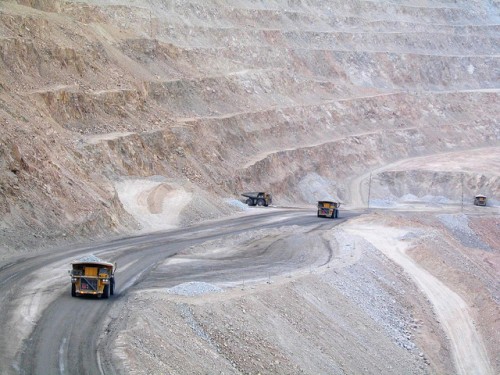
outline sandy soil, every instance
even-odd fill
[[[271,190],[277,204],[308,207],[315,221],[315,200],[335,196],[349,209],[371,207],[363,217],[324,231],[319,223],[307,228],[286,225],[285,213],[272,229],[245,231],[190,248],[170,249],[161,241],[151,254],[167,249],[173,253],[136,286],[146,268],[123,284],[128,293],[113,301],[104,332],[91,332],[104,346],[97,350],[98,340],[82,343],[77,338],[54,345],[58,359],[85,346],[89,355],[58,362],[60,373],[91,360],[96,353],[119,373],[304,374],[500,374],[499,202],[500,190],[498,56],[498,1],[402,1],[280,1],[274,2],[202,0],[167,2],[158,0],[68,1],[0,0],[0,262],[5,281],[0,296],[4,310],[0,354],[16,374],[30,371],[10,366],[22,352],[28,333],[41,327],[32,347],[53,354],[44,343],[43,328],[70,338],[76,313],[90,328],[95,324],[68,296],[59,298],[65,289],[63,263],[8,275],[11,259],[34,255],[49,256],[38,248],[64,243],[75,252],[74,243],[183,227],[230,215],[245,215],[249,221],[262,210],[244,208],[238,200],[242,191]],[[132,246],[124,251],[124,271],[143,264]],[[488,208],[472,207],[472,197],[479,193],[489,196]],[[41,314],[51,308],[65,319],[39,322]],[[30,282],[6,288],[10,281],[26,279]],[[182,282],[171,285],[174,270]]]
[[[425,264],[409,255],[422,241],[447,235],[448,227],[439,227],[439,215],[421,209],[418,213],[373,213],[349,222],[322,236],[331,244],[334,255],[327,264],[281,275],[272,273],[268,278],[228,283],[222,278],[217,282],[206,283],[196,280],[171,287],[135,291],[127,300],[127,311],[117,329],[115,355],[123,362],[122,373],[169,372],[173,373],[192,372],[255,373],[345,373],[494,374],[499,366],[495,359],[498,337],[484,341],[484,335],[496,329],[498,321],[486,311],[499,311],[499,305],[489,297],[487,282],[474,286],[483,306],[489,306],[483,313],[472,307],[470,301],[462,297],[468,280],[443,280],[429,264],[438,264],[442,253],[453,251],[454,243],[434,244]],[[189,263],[203,259],[223,260],[242,249],[263,246],[265,238],[276,237],[277,233],[265,231],[210,242],[170,259],[163,267],[189,267]],[[302,246],[308,234],[297,232],[295,241],[286,243],[299,254],[306,249]],[[479,269],[470,269],[465,278],[474,278],[490,265],[482,262]],[[468,232],[456,220],[453,237],[458,239]],[[495,240],[494,226],[480,234],[484,241]],[[493,218],[470,216],[468,220],[471,228],[475,221]],[[308,257],[315,253],[316,244],[308,243]],[[469,259],[458,256],[458,262],[463,263]],[[450,217],[459,218],[461,213],[452,213]],[[498,247],[488,249],[498,255]]]
[[[156,268],[165,273],[172,267],[189,269],[190,264],[205,261],[209,268],[246,252],[285,246],[304,262],[325,251],[331,251],[332,255],[327,262],[313,262],[306,267],[268,264],[267,278],[260,277],[229,281],[222,277],[208,283],[198,279],[165,288],[149,283],[146,289],[137,288],[114,308],[111,317],[121,316],[118,321],[110,322],[108,328],[119,373],[202,373],[295,373],[314,374],[334,371],[339,373],[494,374],[499,366],[496,356],[500,337],[487,335],[498,328],[497,316],[499,311],[497,287],[490,288],[498,279],[499,246],[496,237],[499,217],[491,216],[491,208],[468,208],[464,214],[458,207],[415,205],[412,213],[405,204],[389,210],[373,211],[358,219],[351,220],[329,232],[317,233],[286,227],[231,236],[183,250]],[[158,177],[117,181],[115,186],[122,206],[142,225],[142,231],[147,232],[176,228],[193,213],[189,208],[196,196],[180,183]],[[66,276],[61,274],[44,280],[38,278],[23,288],[29,296],[21,306],[15,336],[24,337],[31,331],[41,312],[57,295],[49,299],[39,298]],[[452,279],[439,273],[438,265],[447,252],[453,252],[453,262],[459,262],[444,275],[450,275],[468,262],[467,248],[478,250],[476,268],[467,267],[461,278]],[[436,161],[437,156],[400,161],[386,168],[426,168]],[[442,243],[431,240],[432,250],[423,258],[414,254],[423,241],[446,236],[455,241]],[[498,162],[482,150],[478,152],[479,166]],[[266,211],[248,208],[239,215],[257,215]],[[353,183],[353,196],[358,196],[362,178]],[[492,276],[472,283],[468,280],[485,273]],[[287,221],[286,214],[272,222]],[[288,267],[286,272],[279,271],[281,267]],[[134,279],[125,288],[133,287]],[[304,342],[309,349],[304,353]]]
[[[487,176],[496,176],[500,175],[500,148],[496,147],[488,147],[472,150],[468,150],[467,153],[461,152],[448,152],[435,154],[427,156],[416,157],[398,160],[397,162],[387,164],[382,167],[370,170],[358,176],[350,182],[350,202],[348,202],[348,207],[355,208],[364,208],[368,206],[368,196],[370,195],[370,206],[376,206],[377,203],[374,197],[384,197],[387,193],[374,181],[378,176],[384,172],[396,172],[400,171],[413,173],[413,177],[417,179],[419,171],[427,172],[442,171],[451,173],[455,173],[459,181],[461,174],[465,173],[484,174]],[[422,198],[427,195],[427,201],[432,201],[432,198],[437,198],[438,191],[427,185],[422,184],[422,188],[418,192]],[[489,197],[493,199],[491,206],[498,206],[497,195],[498,186]],[[481,187],[478,188],[476,182],[476,194],[481,194]],[[467,203],[473,198],[470,196],[466,196]],[[400,198],[405,199],[402,192]],[[429,176],[422,179],[430,180]],[[443,197],[450,203],[450,199]],[[396,177],[391,183],[395,183]],[[399,200],[398,204],[404,203]],[[453,187],[452,190],[459,190]]]
[[[422,317],[421,323],[411,326],[415,332],[404,336],[407,342],[399,338],[398,330],[387,329],[382,306],[352,306],[358,296],[349,293],[345,296],[347,305],[335,314],[359,315],[361,309],[376,330],[385,327],[386,333],[372,333],[377,346],[389,338],[406,349],[413,357],[408,368],[401,362],[405,356],[396,355],[394,363],[384,370],[388,373],[400,373],[410,368],[419,373],[494,374],[498,365],[491,356],[497,352],[491,345],[499,338],[484,340],[482,334],[496,326],[495,320],[485,320],[462,294],[464,286],[444,280],[408,253],[431,233],[437,237],[448,228],[437,229],[427,221],[444,220],[457,238],[477,235],[471,227],[477,218],[468,208],[472,216],[461,215],[457,206],[450,206],[444,215],[441,206],[412,205],[416,213],[403,212],[399,214],[383,211],[386,218],[375,212],[360,219],[350,221],[326,236],[332,241],[335,255],[326,266],[310,268],[308,274],[292,270],[287,277],[270,275],[266,283],[258,279],[227,283],[222,279],[217,283],[188,282],[168,289],[166,294],[156,289],[138,291],[128,301],[128,313],[126,322],[117,333],[115,356],[125,363],[122,371],[143,373],[138,369],[145,366],[152,371],[180,371],[175,367],[190,350],[195,350],[205,360],[190,362],[190,369],[195,372],[203,369],[211,371],[281,373],[288,368],[311,374],[323,371],[321,355],[318,348],[309,351],[311,364],[306,365],[305,359],[292,359],[291,354],[298,355],[299,347],[287,344],[290,338],[280,337],[279,331],[291,329],[274,316],[281,311],[293,311],[307,300],[307,294],[298,294],[288,303],[283,302],[297,293],[295,289],[306,288],[311,283],[318,287],[332,278],[332,274],[360,266],[373,267],[370,252],[376,252],[389,261],[386,267],[393,263],[409,278],[413,297],[421,293],[418,298],[428,305],[417,308],[410,304],[392,314],[391,319],[400,320],[406,315]],[[189,195],[178,185],[142,180],[134,180],[120,183],[118,190],[125,209],[150,229],[169,228],[179,223],[178,216],[189,200]],[[461,155],[453,153],[401,160],[374,172],[385,170],[448,169],[463,161],[471,169],[495,170],[497,166],[496,149],[474,151],[475,159],[464,159]],[[223,259],[237,253],[239,247],[258,242],[263,238],[278,237],[278,233],[265,232],[228,238],[189,249],[166,262],[161,268],[185,266],[196,259]],[[255,355],[258,335],[243,344],[235,336],[234,326],[238,320],[238,316],[227,317],[216,305],[221,304],[235,314],[241,304],[250,297],[255,305],[244,308],[246,326],[238,328],[240,336],[266,329],[271,352],[280,354],[275,365],[264,352],[255,356],[262,366],[255,367],[255,363],[240,350],[250,346]],[[158,314],[176,315],[178,329],[169,324],[169,339],[158,331],[165,323],[150,321]],[[324,292],[321,298],[327,300],[335,294],[358,286],[350,285],[347,277],[336,291]],[[352,195],[359,198],[365,174],[352,183]],[[301,252],[306,234],[294,233],[298,238],[289,244]],[[265,306],[270,294],[281,294],[281,306]],[[173,336],[183,340],[190,349],[173,348],[169,342]],[[262,322],[254,308],[259,305],[268,311],[267,323]],[[294,339],[303,342],[314,341],[307,329]],[[139,350],[157,359],[146,365],[142,356],[131,355]],[[326,365],[330,370],[345,360],[331,353],[336,359]],[[490,240],[493,232],[482,231],[482,242]],[[313,321],[319,318],[318,311],[307,313]],[[350,337],[351,345],[361,345],[358,337]],[[380,278],[388,269],[378,269],[376,278]],[[140,331],[152,332],[157,332],[147,339]],[[164,352],[174,350],[173,358],[167,359]],[[498,304],[490,302],[490,309],[498,312]],[[187,324],[192,331],[193,337],[182,329]],[[407,210],[409,205],[402,205],[393,211]],[[351,363],[347,367],[351,373],[357,367]],[[500,248],[494,242],[493,250],[497,255]],[[228,331],[220,328],[212,329],[228,325],[233,328]],[[391,291],[390,298],[402,299]],[[423,214],[426,218],[423,223],[417,218]],[[208,353],[215,361],[206,362]],[[362,356],[359,352],[353,351],[349,355]],[[483,320],[481,327],[475,322],[479,319]],[[371,359],[364,357],[364,363],[370,363]],[[380,373],[378,368],[367,373]],[[461,225],[458,214],[465,220]],[[144,316],[144,307],[150,312]],[[316,245],[308,244],[311,251]],[[408,332],[407,322],[403,331]],[[483,209],[483,215],[491,211]],[[351,334],[358,332],[356,327]]]
[[[474,326],[474,321],[468,305],[462,298],[442,282],[427,271],[406,254],[406,248],[411,247],[411,243],[404,240],[412,232],[402,229],[397,229],[374,225],[374,223],[352,222],[346,227],[349,233],[360,236],[368,241],[389,258],[405,270],[428,297],[450,341],[457,374],[493,374],[494,372],[489,361],[485,347],[481,336]]]
[[[175,183],[164,182],[160,182],[149,179],[134,179],[117,182],[115,186],[120,200],[126,209],[141,225],[144,232],[169,229],[173,228],[179,225],[181,212],[191,200],[192,194],[188,192],[181,186]]]

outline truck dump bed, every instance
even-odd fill
[[[261,195],[266,194],[263,192],[248,192],[241,194],[241,195],[248,198],[258,198],[260,194]]]

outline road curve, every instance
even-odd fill
[[[0,374],[112,374],[114,367],[104,341],[100,339],[106,334],[105,320],[114,304],[122,302],[131,289],[142,287],[169,286],[193,279],[215,280],[222,275],[235,281],[262,277],[271,271],[276,272],[276,265],[290,273],[299,263],[291,261],[285,245],[280,245],[286,236],[293,234],[293,229],[284,231],[279,238],[270,238],[257,257],[250,257],[245,253],[233,254],[229,263],[226,259],[207,267],[200,263],[199,267],[184,268],[178,265],[173,272],[166,273],[157,267],[184,249],[206,241],[259,229],[292,228],[296,226],[309,231],[323,231],[358,214],[354,212],[343,212],[343,218],[335,220],[317,218],[313,211],[300,209],[262,209],[262,213],[210,222],[191,227],[121,239],[68,249],[63,248],[11,259],[0,264]],[[115,295],[106,301],[92,298],[71,298],[68,270],[71,260],[90,253],[119,264],[116,275],[117,283]],[[327,260],[332,254],[323,254]]]
[[[368,241],[396,264],[402,267],[427,296],[432,304],[437,315],[449,340],[455,365],[456,375],[493,375],[494,373],[482,338],[474,325],[472,315],[469,307],[463,299],[455,292],[413,260],[406,252],[408,243],[399,239],[408,232],[402,229],[391,229],[371,225],[356,224],[355,227],[346,227],[347,231]]]

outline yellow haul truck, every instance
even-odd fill
[[[246,192],[248,193],[243,193],[242,196],[246,197],[245,203],[249,206],[264,206],[266,207],[272,204],[272,198],[271,194],[264,192]]]
[[[107,298],[114,293],[115,284],[114,275],[116,268],[116,263],[107,262],[93,255],[89,255],[79,259],[71,263],[72,268],[69,272],[71,279],[71,295],[74,297],[82,295],[95,295],[101,298]]]
[[[340,207],[340,203],[335,202],[331,201],[318,201],[318,207],[317,216],[320,217],[334,218],[338,218],[338,212],[339,212],[338,208]]]
[[[476,195],[474,199],[474,205],[479,206],[486,206],[486,203],[487,197],[483,195]]]

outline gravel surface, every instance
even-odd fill
[[[500,194],[498,54],[498,1],[423,1],[414,6],[408,1],[248,1],[192,0],[188,1],[140,0],[25,1],[1,1],[0,189],[0,276],[2,283],[0,310],[0,373],[44,373],[52,365],[76,373],[96,372],[99,357],[123,374],[445,374],[500,374],[499,200]],[[347,206],[378,208],[367,215],[363,233],[347,234],[347,224],[333,230],[323,221],[308,224],[307,232],[291,226],[263,231],[257,226],[240,234],[218,238],[219,228],[199,235],[218,239],[190,247],[168,239],[153,244],[111,251],[125,258],[123,293],[109,300],[71,299],[62,281],[68,274],[54,262],[39,267],[49,256],[34,249],[66,244],[65,251],[75,252],[74,242],[109,241],[110,237],[190,226],[230,215],[255,213],[239,201],[241,191],[270,190],[277,205],[313,205],[317,199],[332,197]],[[488,196],[488,208],[472,208],[472,197],[479,192]],[[366,238],[384,241],[400,229],[406,233],[380,249]],[[461,200],[467,205],[463,214],[448,213]],[[106,315],[112,321],[102,333],[95,329]],[[435,312],[443,312],[456,301],[457,317]],[[415,274],[432,283],[426,290]],[[432,301],[428,291],[445,293]],[[410,208],[428,212],[393,213]],[[97,346],[98,334],[107,345]],[[313,207],[308,217],[316,220]]]
[[[478,248],[484,250],[492,251],[491,247],[487,244],[483,242],[479,236],[469,227],[469,221],[468,217],[464,214],[444,214],[437,216],[442,224],[444,224],[453,234],[455,238],[459,240],[462,245],[472,248]]]
[[[202,282],[187,282],[189,283],[184,283],[171,288],[168,288],[167,291],[168,294],[172,294],[186,296],[196,296],[205,294],[210,293],[218,293],[223,292],[223,289],[214,285],[208,283]]]
[[[141,353],[124,362],[126,372],[151,373],[163,372],[176,373],[281,374],[315,374],[322,373],[345,374],[452,374],[465,372],[455,370],[453,345],[447,337],[444,328],[449,323],[436,315],[433,303],[410,275],[371,243],[346,231],[342,225],[322,235],[323,240],[334,251],[328,263],[318,263],[304,271],[291,272],[265,280],[228,285],[222,276],[219,282],[186,282],[167,289],[137,291],[126,306],[133,318],[118,331],[121,343],[140,336],[143,344],[134,346],[134,352],[153,353],[155,359],[146,361]],[[475,334],[483,337],[490,357],[494,359],[499,338],[487,333],[499,325],[494,318],[498,311],[498,304],[491,298],[491,279],[485,276],[486,272],[467,255],[454,247],[463,235],[464,222],[461,215],[444,215],[445,220],[453,220],[462,231],[455,232],[435,224],[441,222],[443,214],[401,213],[384,212],[367,215],[360,222],[349,224],[353,228],[374,224],[380,235],[394,236],[395,228],[403,234],[394,239],[408,247],[408,251],[422,266],[434,273],[443,268],[442,257],[454,257],[455,264],[446,259],[446,275],[453,275],[453,269],[458,270],[457,278],[439,276],[450,290],[460,291],[467,287],[476,291],[476,300],[468,302],[471,314],[479,314]],[[203,243],[199,248],[186,249],[182,254],[200,260],[206,258],[210,264],[236,254],[241,246],[250,249],[272,235],[279,233],[279,228],[240,234]],[[288,249],[293,246],[308,259],[314,254],[313,247],[305,248],[297,236],[307,235],[291,232],[296,240],[287,242]],[[485,240],[493,238],[495,225],[483,229],[482,236]],[[193,358],[193,352],[197,357],[186,362],[182,372],[176,366],[187,358]],[[473,250],[492,255],[490,250],[478,247]],[[151,327],[157,325],[154,338],[148,337]],[[483,369],[499,365],[486,360]],[[468,223],[474,223],[479,219],[471,215]],[[481,310],[472,309],[477,303],[483,306]]]

